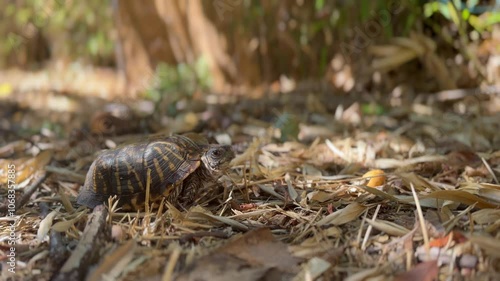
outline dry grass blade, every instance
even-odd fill
[[[369,225],[367,229],[362,243],[361,248],[363,251],[366,250],[366,246],[372,230],[372,225]],[[376,209],[371,220],[374,221],[376,218],[380,210],[381,204],[377,205]],[[364,218],[366,219],[366,215]]]
[[[327,146],[334,154],[338,156],[345,161],[349,163],[349,162],[353,162],[341,151],[343,150],[338,149],[330,140],[326,139],[325,142]]]
[[[445,232],[447,233],[451,231],[456,225],[460,220],[462,218],[466,215],[470,213],[470,211],[474,208],[476,204],[472,204],[455,216],[442,224],[446,227]]]
[[[488,163],[482,156],[481,159],[483,163],[487,169],[489,173],[490,173],[496,184],[500,184],[497,177],[496,176],[490,165]]]
[[[162,281],[169,281],[174,280],[173,278],[173,274],[175,266],[177,263],[179,259],[179,257],[181,253],[181,249],[177,247],[176,247],[170,255],[170,257],[166,267],[165,270],[163,277],[162,276]]]
[[[417,210],[419,221],[420,226],[424,240],[424,245],[428,259],[430,256],[430,251],[429,253],[430,248],[429,243],[429,237],[426,226],[423,213],[420,205],[418,196],[413,185],[413,183],[411,183],[411,189],[415,202],[417,209]]]

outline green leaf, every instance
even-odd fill
[[[324,6],[324,0],[316,0],[315,3],[315,10],[318,11],[322,10]]]

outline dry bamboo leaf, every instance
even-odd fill
[[[168,281],[173,280],[173,274],[175,267],[179,260],[179,257],[182,251],[182,249],[178,246],[173,246],[175,247],[171,253],[167,264],[164,271],[162,278],[162,280]]]
[[[37,233],[37,239],[39,242],[43,242],[44,239],[48,233],[52,225],[54,217],[58,214],[58,209],[54,210],[47,215],[40,223]]]
[[[53,150],[46,150],[41,152],[36,156],[32,158],[23,158],[12,160],[8,160],[0,159],[0,184],[4,184],[7,183],[8,178],[6,174],[8,170],[8,165],[13,164],[15,165],[16,177],[16,182],[20,183],[31,177],[35,173],[41,170],[51,161],[53,154]]]
[[[257,210],[243,213],[239,213],[235,215],[231,216],[228,217],[234,219],[236,218],[241,219],[256,218],[261,216],[264,214],[269,213],[269,210],[267,209],[260,209],[262,210]]]
[[[331,265],[330,263],[322,259],[317,257],[313,257],[304,265],[302,270],[301,271],[293,280],[294,281],[309,280],[314,280],[317,278],[332,266]]]
[[[241,154],[236,156],[231,162],[231,166],[234,166],[241,165],[247,161],[257,156],[257,153],[261,144],[260,140],[257,138],[255,138],[245,151]]]
[[[248,227],[245,225],[239,222],[229,218],[220,216],[212,215],[207,213],[197,212],[194,212],[190,213],[192,217],[197,216],[202,217],[221,222],[241,231],[247,231]]]
[[[494,223],[500,221],[500,210],[498,209],[483,209],[473,213],[471,216],[474,221],[479,224],[485,224]]]
[[[307,194],[307,196],[308,200],[312,201],[316,201],[322,203],[332,199],[336,197],[337,196],[333,193],[330,193],[322,191],[313,191]]]
[[[402,160],[381,158],[374,161],[373,166],[380,169],[384,169],[397,168],[416,164],[420,163],[431,162],[442,162],[447,160],[447,156],[437,155],[425,155],[423,156]]]
[[[383,220],[366,220],[368,223],[377,229],[386,233],[393,236],[403,236],[410,232],[411,231],[395,223],[389,221]]]
[[[275,192],[273,188],[272,187],[268,185],[264,185],[258,184],[259,188],[265,192],[282,200],[284,200],[284,197],[281,195]]]
[[[358,186],[358,188],[360,188],[367,192],[371,193],[384,199],[389,200],[395,202],[404,202],[398,197],[400,196],[394,196],[383,191],[375,188],[370,188],[363,186]]]
[[[305,175],[312,177],[312,178],[317,177],[321,177],[322,175],[322,174],[321,170],[320,170],[314,166],[306,163],[307,164],[303,164],[302,168],[302,172],[304,176]]]
[[[18,140],[9,143],[1,147],[0,148],[0,157],[2,158],[6,158],[12,156],[13,153],[19,152],[24,150],[28,144],[25,140]]]
[[[500,205],[500,190],[487,188],[483,188],[478,190],[477,194],[482,197],[493,203],[497,203],[497,205]]]
[[[337,225],[341,225],[356,219],[365,211],[366,207],[356,202],[355,202],[348,205],[344,208],[328,215],[316,223],[317,226],[320,226],[330,224]]]
[[[407,187],[409,187],[412,183],[417,191],[428,190],[441,190],[437,187],[436,187],[428,181],[422,177],[414,173],[397,173],[397,176],[401,178]]]
[[[393,42],[398,45],[408,49],[412,50],[419,56],[420,56],[424,55],[426,51],[424,47],[416,38],[398,37],[392,39]]]
[[[376,46],[370,46],[368,49],[369,53],[375,56],[382,57],[390,56],[397,52],[401,51],[401,47],[396,45],[378,45]]]
[[[476,204],[472,204],[455,216],[444,223],[442,224],[446,227],[445,229],[445,233],[446,233],[452,230],[457,224],[461,218],[470,213],[470,211],[474,208]]]
[[[299,195],[297,192],[294,188],[292,184],[292,181],[290,176],[289,173],[286,173],[285,177],[285,181],[287,184],[288,189],[288,193],[291,199],[296,202],[301,200],[300,199]]]
[[[329,227],[323,230],[322,233],[327,237],[341,237],[342,233],[343,233],[341,228],[334,226],[330,227]]]
[[[383,272],[383,267],[377,267],[373,268],[369,268],[351,275],[345,279],[343,280],[348,281],[357,281],[374,280],[378,280],[375,278],[384,278],[381,280],[386,280],[385,276]]]
[[[52,229],[59,232],[64,232],[66,231],[72,226],[85,214],[86,214],[86,211],[83,211],[79,213],[78,214],[75,218],[69,220],[63,221],[58,222],[52,225]]]
[[[469,237],[469,241],[476,244],[480,247],[490,255],[496,257],[496,258],[500,258],[500,244],[497,239],[491,237],[485,236],[473,235]]]
[[[106,279],[111,280],[115,280],[123,271],[127,266],[132,259],[134,251],[135,251],[136,243],[134,240],[129,240],[128,242],[120,246],[110,253],[106,254],[103,259],[100,263],[92,273],[86,280],[89,281],[96,281]]]
[[[422,207],[433,208],[441,208],[444,206],[448,207],[447,208],[452,210],[457,208],[460,204],[460,203],[452,201],[446,200],[437,200],[434,198],[420,198],[420,204]],[[413,197],[414,196],[402,195],[395,195],[394,198],[396,198],[398,202],[406,204],[410,204],[414,205],[415,203]]]
[[[28,269],[29,268],[33,268],[33,267],[37,261],[46,259],[49,255],[49,251],[48,250],[44,250],[40,252],[32,257],[27,264]]]
[[[372,68],[387,71],[395,69],[408,62],[418,57],[417,53],[412,50],[400,48],[398,52],[393,54],[392,56],[388,56],[381,58],[373,59],[372,64]]]
[[[343,151],[339,149],[328,139],[326,139],[325,142],[327,146],[334,154],[342,159],[347,162],[353,162],[351,161],[350,161],[349,157],[346,156]]]
[[[447,200],[459,202],[468,205],[474,205],[477,201],[477,207],[482,209],[487,208],[495,208],[499,206],[497,204],[493,204],[485,200],[480,197],[465,191],[457,190],[443,190],[439,191],[435,191],[429,194],[422,197],[423,198],[431,198]]]
[[[213,254],[194,261],[189,267],[189,271],[185,270],[174,276],[172,280],[181,281],[217,280],[218,281],[232,281],[236,280],[240,281],[244,281],[265,280],[263,279],[269,271],[269,268],[263,267],[252,267],[243,261],[226,254]]]

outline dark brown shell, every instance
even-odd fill
[[[101,153],[92,164],[87,174],[85,183],[77,198],[79,204],[92,208],[106,201],[109,196],[118,195],[122,204],[126,204],[130,201],[143,201],[145,196],[148,170],[150,170],[150,192],[151,196],[160,195],[169,192],[179,192],[174,188],[178,185],[200,166],[200,160],[207,147],[206,139],[180,135],[163,138],[158,138],[134,144],[127,145]]]

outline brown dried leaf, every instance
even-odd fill
[[[237,280],[241,281],[266,280],[291,280],[293,276],[297,273],[298,266],[300,259],[294,257],[289,253],[285,244],[276,240],[273,236],[269,229],[262,228],[254,230],[234,239],[214,252],[195,261],[187,268],[178,274],[174,279],[183,281],[192,280]]]
[[[408,271],[401,274],[395,276],[394,281],[418,280],[423,281],[433,281],[438,277],[439,269],[437,261],[433,260],[434,261],[429,261],[421,263],[417,265],[413,268]]]
[[[249,232],[237,239],[231,241],[221,248],[219,252],[226,253],[243,260],[252,265],[266,266],[275,267],[286,272],[296,272],[296,266],[300,260],[294,257],[289,253],[285,244],[276,240],[269,229],[265,228],[260,228]]]
[[[7,168],[9,164],[14,164],[16,173],[16,182],[19,183],[24,181],[30,177],[36,172],[41,170],[51,161],[53,154],[53,150],[46,150],[39,153],[36,157],[30,158],[22,158],[11,161],[11,160],[2,160],[0,163],[0,172],[7,173]],[[6,183],[8,179],[6,175],[1,175],[0,179],[0,183]]]

